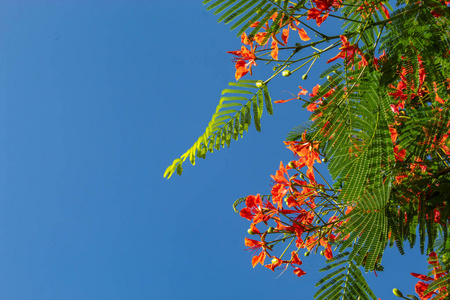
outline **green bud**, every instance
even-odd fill
[[[303,181],[305,178],[304,174],[302,173],[300,173],[299,176]]]
[[[291,71],[287,70],[285,70],[282,72],[282,76],[287,77],[291,75]]]
[[[273,233],[274,232],[274,228],[273,227],[269,227],[267,231],[269,233]]]
[[[310,255],[310,251],[308,251],[304,253],[305,258],[306,257]]]
[[[331,81],[332,77],[331,79],[331,76],[328,75],[327,78],[328,81]]]
[[[322,160],[323,162],[327,162],[328,160],[325,156]]]
[[[308,74],[304,74],[302,77],[302,80],[306,80],[308,78]]]
[[[296,166],[294,162],[295,161],[290,161],[292,162],[289,162],[288,166],[293,169],[297,168],[296,167]]]
[[[254,232],[250,229],[247,230],[248,234],[253,235],[256,233]]]
[[[260,80],[261,81],[257,81],[255,84],[257,88],[261,88],[263,86],[263,82]]]
[[[272,264],[276,264],[278,261],[278,259],[277,258],[273,258],[271,262]]]
[[[403,295],[400,290],[399,290],[396,288],[393,289],[393,294],[398,297],[403,297]]]
[[[320,255],[323,256],[324,256],[324,250],[322,250],[321,252],[320,250]]]

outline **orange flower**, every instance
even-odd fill
[[[312,168],[314,161],[321,163],[320,158],[318,151],[319,144],[317,142],[313,142],[307,141],[306,136],[306,130],[302,135],[302,142],[297,141],[283,142],[288,146],[287,148],[294,152],[294,153],[300,157],[304,157],[306,160],[305,162],[309,169],[313,169]]]
[[[279,50],[277,41],[274,39],[273,38],[271,45],[271,49],[272,49],[271,53],[271,57],[275,60],[278,60],[278,54]]]
[[[307,20],[312,19],[316,20],[317,25],[320,26],[323,22],[328,16],[331,9],[331,7],[339,8],[342,4],[340,0],[336,1],[337,0],[313,0],[313,1],[316,6],[317,7],[312,7],[308,12]],[[325,13],[322,17],[321,14],[325,12]]]
[[[259,263],[261,263],[261,265],[264,265],[264,261],[266,256],[266,253],[264,249],[263,249],[265,244],[261,241],[252,240],[252,239],[245,238],[245,245],[250,248],[246,249],[248,250],[252,250],[256,251],[260,249],[263,251],[258,255],[253,257],[252,260],[252,266],[254,267]]]
[[[299,24],[299,21],[297,20],[291,19],[290,23],[289,24],[288,28],[290,28],[293,30],[298,30],[299,36],[301,40],[306,41],[310,40],[310,39],[306,32],[303,28],[299,28],[297,25]]]
[[[267,39],[264,44],[263,41],[264,41],[267,34],[266,32],[259,32],[261,33],[257,33],[254,37],[254,40],[260,45],[262,46],[268,43]]]
[[[252,259],[252,266],[255,267],[259,262],[262,265],[264,265],[264,261],[266,256],[266,254],[263,250],[258,256],[254,256]]]
[[[254,64],[256,67],[256,65],[255,61],[256,57],[254,53],[255,49],[252,44],[251,46],[251,50],[249,50],[244,46],[242,46],[240,51],[230,51],[226,52],[237,56],[233,59],[237,62],[235,64],[236,72],[235,76],[236,80],[238,80],[249,72],[250,72],[251,75],[251,68]],[[244,37],[243,42],[247,42],[247,41]]]
[[[336,56],[328,60],[327,63],[333,62],[339,58],[342,58],[348,62],[353,61],[356,53],[360,55],[362,60],[361,61],[364,66],[368,65],[368,63],[364,56],[362,52],[358,47],[357,45],[352,45],[344,35],[340,36],[342,43],[342,47],[338,49],[341,50]]]
[[[300,91],[301,92],[299,92],[297,97],[295,98],[293,98],[285,100],[279,100],[273,102],[275,103],[283,103],[293,100],[297,100],[301,98],[300,96],[302,95],[306,95],[308,92],[308,91],[300,86],[299,85]]]
[[[306,274],[307,273],[300,268],[296,267],[293,272],[299,277],[300,277]]]
[[[242,208],[240,212],[240,216],[249,220],[256,224],[260,222],[266,222],[271,219],[271,217],[275,214],[276,210],[271,203],[267,201],[263,203],[259,194],[255,196],[250,195],[245,199],[246,207]]]
[[[406,149],[403,149],[399,150],[399,145],[395,145],[397,146],[394,146],[394,155],[396,160],[399,161],[404,161],[406,154]]]
[[[300,35],[301,40],[306,41],[310,40],[310,38],[307,34],[305,30],[302,28],[303,29],[298,29],[299,37]]]
[[[283,28],[282,35],[282,41],[285,43],[283,44],[287,44],[288,39],[289,35],[289,28],[285,28],[284,30]]]

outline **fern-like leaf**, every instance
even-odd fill
[[[258,88],[255,80],[239,80],[241,81],[229,83],[230,89],[226,89],[221,92],[223,96],[220,100],[215,112],[205,131],[197,140],[191,148],[179,158],[175,159],[171,165],[165,170],[164,177],[170,178],[175,171],[180,176],[183,170],[181,165],[188,157],[192,165],[195,165],[195,157],[205,158],[208,151],[212,153],[214,149],[218,150],[226,145],[229,147],[232,138],[235,140],[242,136],[244,131],[248,131],[253,115],[254,125],[259,132],[261,128],[260,121],[264,108],[264,103],[268,113],[272,115],[273,109],[269,93],[266,85],[263,85]]]
[[[254,36],[275,13],[279,13],[269,29],[266,40],[270,37],[270,33],[277,32],[280,28],[280,20],[288,20],[300,6],[289,7],[290,1],[288,0],[240,0],[217,0],[208,6],[206,10],[214,10],[214,14],[222,14],[218,19],[218,23],[222,21],[227,24],[233,22],[234,22],[229,30],[233,30],[240,26],[241,26],[237,34],[239,36],[248,29],[249,29],[252,24],[258,21],[260,23],[253,28],[249,35],[250,36]],[[211,0],[205,0],[202,4],[207,4],[213,1]]]
[[[318,271],[323,272],[333,270],[329,273],[316,284],[316,287],[320,286],[319,290],[315,293],[314,298],[318,300],[328,299],[333,300],[361,299],[362,300],[377,299],[365,280],[360,270],[353,261],[348,258],[349,253],[345,252],[334,257],[334,259],[327,261],[327,266]]]

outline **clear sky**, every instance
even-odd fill
[[[240,49],[240,40],[198,1],[78,0],[0,0],[0,251],[0,300],[78,299],[221,299],[311,299],[315,291],[314,284],[323,276],[316,271],[323,266],[324,258],[318,255],[303,258],[306,276],[298,278],[289,270],[280,276],[260,266],[252,269],[250,253],[244,251],[244,240],[250,223],[233,212],[231,205],[235,199],[251,194],[270,192],[270,177],[282,161],[287,162],[293,158],[283,144],[287,131],[308,119],[298,103],[275,104],[275,116],[263,115],[261,134],[251,128],[249,133],[229,148],[208,155],[206,160],[199,159],[195,167],[185,164],[183,177],[174,176],[169,180],[162,178],[165,168],[192,145],[205,128],[228,82],[234,81],[234,65],[227,51]],[[400,255],[392,248],[382,260],[386,271],[368,277],[378,297],[393,300],[392,288],[397,287],[405,293],[414,293],[415,280],[409,272],[426,273],[425,257]],[[313,70],[306,82],[296,76],[278,79],[269,87],[273,100],[291,98],[287,91],[297,94],[299,84],[311,91],[321,70]],[[254,70],[253,79],[267,79],[261,62]]]

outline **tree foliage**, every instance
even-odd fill
[[[277,0],[205,0],[204,4],[241,37],[242,45],[240,50],[228,52],[235,56],[236,82],[222,92],[223,96],[206,130],[189,150],[168,167],[164,176],[169,177],[176,171],[181,175],[183,162],[189,157],[193,165],[196,157],[205,158],[206,153],[230,145],[231,140],[241,138],[252,122],[259,132],[264,108],[272,115],[272,103],[268,88],[273,78],[302,72],[305,80],[317,60],[326,53],[332,53],[333,57],[326,62],[331,66],[321,74],[322,84],[316,86],[305,100],[308,91],[300,87],[298,97],[274,102],[300,101],[311,114],[309,123],[292,128],[285,143],[297,158],[280,167],[272,177],[274,183],[270,196],[252,195],[237,200],[233,207],[241,206],[240,215],[251,222],[249,233],[259,239],[244,238],[246,246],[256,251],[252,261],[253,267],[259,263],[272,270],[291,267],[298,277],[305,275],[298,254],[301,250],[306,256],[321,249],[329,263],[320,270],[328,272],[317,285],[316,299],[377,299],[364,279],[363,272],[382,271],[382,259],[386,247],[396,247],[403,255],[406,242],[412,249],[418,241],[421,252],[429,254],[430,276],[411,273],[420,280],[414,288],[421,299],[444,299],[450,295],[450,240],[448,233],[450,210],[447,191],[450,187],[450,103],[450,2],[438,0],[412,1],[398,1],[392,6],[384,1],[306,0],[295,1]],[[242,80],[259,61],[275,64],[273,76],[265,80]],[[342,33],[334,36],[327,35],[324,29],[331,18],[342,22]],[[329,184],[313,165],[325,161],[333,182]],[[276,250],[284,240],[289,242],[280,255]],[[269,265],[264,262],[267,258],[273,259]],[[393,293],[398,296],[402,293],[397,290]],[[291,35],[296,30],[298,37]]]

